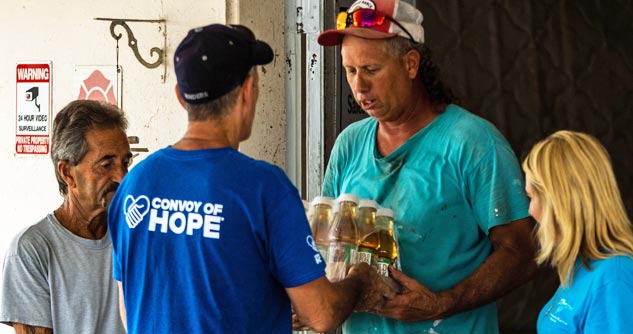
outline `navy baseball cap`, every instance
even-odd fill
[[[199,104],[214,100],[226,94],[243,83],[252,67],[256,65],[262,65],[270,63],[274,57],[271,47],[266,43],[256,39],[251,30],[244,26],[234,25],[214,24],[190,30],[187,35],[177,48],[174,55],[174,64],[179,90],[184,101],[190,104]]]

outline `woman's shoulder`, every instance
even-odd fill
[[[618,281],[623,280],[633,284],[633,256],[625,255],[616,255],[603,259],[595,260],[590,263],[591,270],[599,277],[601,281]]]

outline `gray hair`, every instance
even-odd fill
[[[211,119],[220,119],[227,115],[236,102],[243,84],[243,83],[221,97],[208,102],[200,104],[186,104],[188,112],[188,117],[189,121],[203,121]],[[257,67],[252,67],[246,77],[254,75]]]
[[[85,137],[88,131],[95,129],[108,129],[116,127],[127,130],[128,122],[122,111],[114,105],[102,102],[90,100],[76,100],[71,102],[58,112],[53,123],[53,131],[51,145],[51,157],[54,167],[60,194],[66,197],[68,190],[68,186],[58,171],[57,166],[60,161],[65,160],[72,166],[78,165],[83,158],[88,152],[89,147]]]

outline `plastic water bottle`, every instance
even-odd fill
[[[393,210],[386,208],[379,208],[376,213],[376,226],[379,236],[379,245],[377,255],[378,274],[389,277],[388,265],[394,265],[398,256],[398,249],[393,230]]]
[[[334,198],[322,196],[317,196],[312,200],[309,212],[309,222],[316,245],[324,260],[327,260],[327,253],[329,245],[329,232],[332,219],[332,207],[334,202]]]
[[[356,263],[364,262],[376,268],[376,255],[379,245],[379,234],[375,226],[376,213],[378,205],[374,200],[368,199],[361,199],[358,208],[358,227],[360,239],[356,256]]]
[[[329,243],[326,270],[326,275],[330,281],[338,281],[345,277],[350,266],[355,263],[356,254],[356,250],[359,240],[359,236],[356,213],[358,202],[358,197],[351,194],[341,194],[337,199],[338,209],[334,216],[329,232]]]

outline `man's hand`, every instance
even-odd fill
[[[351,267],[345,279],[335,282],[331,282],[324,276],[303,285],[286,289],[296,314],[293,314],[293,329],[300,330],[307,326],[318,332],[331,330],[340,325],[355,309],[368,310],[382,306],[386,300],[394,297],[396,293],[393,287],[385,283],[374,268],[365,263],[361,263]]]
[[[367,312],[374,309],[382,307],[388,299],[395,297],[397,291],[394,286],[387,284],[377,272],[376,269],[364,263],[360,263],[351,267],[348,273],[348,277],[351,278],[357,277],[362,280],[362,290],[360,298],[355,307],[355,311]]]
[[[390,275],[397,283],[401,285],[401,292],[397,295],[390,298],[381,306],[371,310],[369,312],[385,317],[396,319],[400,321],[412,322],[441,319],[444,313],[450,305],[448,300],[444,295],[434,292],[410,277],[390,266]]]
[[[292,311],[292,327],[293,331],[306,331],[312,329],[308,326],[307,326],[300,321],[297,315],[294,311],[294,308]]]
[[[433,292],[417,281],[392,268],[390,270],[392,277],[402,285],[402,293],[387,301],[384,306],[372,312],[384,317],[393,318],[402,321],[422,321],[444,319],[457,313],[470,310],[495,301],[511,290],[531,279],[536,269],[536,264],[533,259],[535,252],[535,244],[531,236],[535,222],[530,218],[523,218],[507,224],[496,226],[490,229],[489,234],[494,250],[482,264],[470,275],[451,288],[440,292]]]

